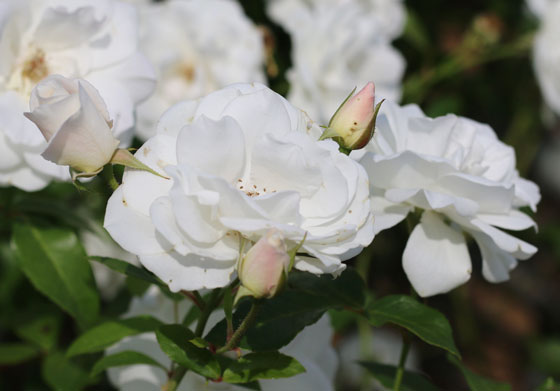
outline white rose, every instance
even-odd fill
[[[412,232],[403,255],[403,267],[414,288],[423,297],[446,292],[467,281],[471,273],[471,264],[463,231],[475,239],[482,253],[484,277],[493,283],[507,280],[518,259],[527,259],[537,251],[535,247],[498,229],[523,230],[535,225],[531,218],[519,211],[519,207],[530,206],[534,211],[540,199],[539,188],[533,183],[521,178],[515,168],[515,150],[499,141],[491,127],[472,120],[451,115],[431,119],[426,117],[416,105],[400,107],[390,102],[385,102],[378,117],[376,133],[361,161],[370,176],[372,198],[371,203],[375,217],[374,224],[376,232],[392,227],[405,218],[415,207],[424,211],[421,220]]]
[[[110,116],[114,121],[114,135],[126,143],[131,137],[134,120],[134,106],[147,97],[155,85],[153,71],[147,61],[137,50],[137,23],[135,10],[132,5],[110,0],[99,0],[94,2],[79,0],[70,2],[59,0],[24,0],[1,2],[0,7],[0,185],[13,185],[25,190],[31,191],[43,188],[53,179],[69,179],[68,169],[48,161],[40,156],[47,144],[36,126],[23,117],[22,113],[29,110],[28,104],[32,88],[42,79],[53,73],[74,78],[83,78],[95,86],[107,104]]]
[[[558,3],[558,0],[527,0],[526,2],[528,7],[534,14],[540,18],[545,17],[549,8],[555,3]]]
[[[48,143],[46,148],[42,155],[45,159],[60,165],[67,165],[78,171],[87,174],[98,173],[111,159],[120,142],[112,134],[112,122],[107,111],[105,103],[95,88],[85,80],[65,78],[59,75],[52,75],[42,80],[33,90],[30,101],[31,112],[24,113],[26,117],[35,123]]]
[[[543,97],[548,106],[560,116],[560,46],[557,39],[560,35],[560,1],[556,1],[551,3],[546,9],[533,45],[533,64]]]
[[[155,93],[138,108],[137,134],[145,140],[155,134],[157,121],[162,114],[172,105],[184,99],[195,99],[236,82],[264,81],[264,52],[261,34],[236,1],[226,0],[193,0],[189,1],[170,1],[148,4],[141,8],[141,47],[155,66],[158,76],[158,83]]]
[[[306,372],[290,378],[260,381],[262,391],[309,390],[334,391],[334,379],[338,365],[336,353],[331,345],[331,341],[334,333],[327,314],[316,323],[306,328],[289,344],[280,351],[297,359],[305,368]],[[167,374],[161,369],[146,365],[133,365],[131,366],[110,368],[107,372],[110,381],[120,391],[149,391],[158,390],[167,382]],[[162,295],[156,289],[151,289],[140,299],[136,298],[132,301],[130,310],[125,317],[147,314],[154,316],[166,323],[175,322],[174,315],[173,302]],[[132,337],[128,337],[106,350],[106,354],[113,354],[127,350],[139,351],[153,358],[165,367],[169,367],[171,363],[169,359],[161,350],[153,333],[145,333]],[[189,371],[180,384],[177,391],[190,391],[199,390],[216,391],[220,390],[229,391],[243,391],[245,388],[226,383],[209,382],[201,376]],[[206,328],[208,332],[223,316],[223,311],[217,311],[212,314]],[[178,318],[182,320],[189,307],[188,301],[181,301],[178,310]]]
[[[349,92],[352,87],[364,85],[372,79],[375,83],[377,97],[398,100],[401,94],[401,82],[406,64],[403,57],[389,42],[399,34],[404,26],[404,7],[400,1],[376,1],[372,3],[364,1],[346,1],[338,0],[303,2],[299,0],[270,0],[268,10],[271,18],[280,24],[290,33],[292,40],[292,67],[287,74],[290,85],[288,100],[305,111],[314,119],[325,125]]]
[[[318,141],[321,129],[280,96],[260,84],[238,84],[215,92],[197,101],[186,101],[176,105],[164,114],[158,125],[158,133],[142,146],[134,157],[173,179],[169,181],[144,172],[126,169],[123,182],[108,201],[104,227],[124,249],[138,255],[141,263],[168,284],[173,291],[221,287],[228,284],[239,254],[241,240],[256,241],[272,228],[281,231],[290,249],[301,242],[307,232],[307,237],[301,250],[312,257],[297,257],[295,265],[297,269],[318,273],[338,273],[346,267],[341,261],[355,255],[371,242],[373,236],[367,177],[362,167],[347,156],[338,151],[338,145],[331,140]]]

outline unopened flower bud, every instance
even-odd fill
[[[238,275],[242,285],[239,295],[250,295],[256,298],[269,298],[275,296],[284,283],[290,263],[291,258],[287,250],[285,242],[281,232],[273,229],[271,230],[252,247],[241,261],[238,270]]]
[[[320,139],[332,138],[340,144],[341,148],[349,151],[365,147],[373,136],[378,111],[382,102],[375,106],[375,88],[373,83],[369,82],[365,87],[352,97],[353,91],[340,106],[332,117],[327,128]]]
[[[51,75],[37,84],[31,93],[30,106],[31,112],[25,113],[26,117],[35,123],[48,143],[46,149],[41,155],[46,159],[60,165],[67,165],[86,175],[93,175],[99,172],[105,164],[109,163],[119,144],[119,140],[114,137],[111,130],[112,124],[105,103],[95,88],[85,80],[79,79],[69,79],[59,75]]]

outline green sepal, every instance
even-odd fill
[[[114,164],[119,164],[131,168],[146,171],[153,174],[158,176],[164,179],[171,179],[155,171],[134,157],[131,152],[125,149],[118,149],[113,156],[109,163]]]

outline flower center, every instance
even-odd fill
[[[244,193],[250,197],[254,197],[258,196],[278,192],[275,190],[264,187],[261,187],[241,178],[237,180],[237,188]]]
[[[38,49],[24,62],[21,73],[22,77],[28,79],[35,84],[47,76],[49,72],[45,59],[45,54],[43,50]]]
[[[45,52],[41,49],[36,48],[30,51],[23,61],[15,67],[9,80],[7,86],[10,89],[18,92],[28,99],[31,93],[32,88],[42,79],[49,75],[49,69],[47,65]]]

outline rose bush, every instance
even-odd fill
[[[338,273],[346,267],[342,261],[356,254],[373,240],[372,217],[370,210],[367,175],[361,166],[338,150],[338,145],[331,140],[317,141],[322,131],[300,110],[295,108],[279,95],[260,84],[239,84],[222,89],[199,100],[179,103],[164,114],[158,125],[158,133],[144,144],[134,156],[172,179],[167,180],[148,173],[126,169],[121,186],[114,192],[107,205],[104,225],[114,239],[125,249],[139,256],[140,262],[169,285],[172,291],[220,287],[228,283],[236,265],[241,241],[256,241],[272,228],[281,231],[290,249],[308,235],[300,250],[310,256],[298,256],[294,264],[297,269],[318,273]]]
[[[238,3],[230,0],[201,0],[183,1],[178,0],[158,3],[148,3],[140,7],[141,25],[141,47],[156,68],[158,81],[155,93],[138,107],[138,117],[137,130],[139,137],[145,140],[155,134],[157,120],[170,106],[184,99],[195,99],[234,82],[264,81],[264,53],[261,34],[255,25],[247,17]]]
[[[420,222],[412,231],[403,254],[403,267],[414,288],[423,297],[446,292],[467,281],[471,274],[471,263],[463,231],[473,237],[482,252],[484,278],[495,283],[507,280],[518,259],[527,259],[537,251],[535,247],[499,229],[521,230],[536,226],[531,218],[518,209],[527,205],[534,211],[540,199],[539,189],[535,184],[520,177],[515,168],[515,150],[501,142],[490,127],[469,119],[450,115],[432,119],[425,116],[416,105],[402,107],[390,102],[385,102],[378,117],[376,135],[366,148],[367,152],[355,154],[367,171],[370,177],[375,232],[392,227],[416,209],[423,211]]]
[[[131,140],[134,121],[134,106],[150,94],[154,84],[153,70],[137,48],[137,20],[133,5],[107,0],[93,2],[81,1],[25,1],[8,1],[0,3],[0,185],[11,185],[30,191],[44,188],[52,178],[63,179],[68,177],[68,169],[47,161],[40,156],[47,143],[34,125],[23,117],[22,113],[28,110],[29,97],[35,84],[48,75],[58,74],[68,77],[81,77],[92,83],[107,103],[109,115],[114,121],[115,135],[124,141]]]

